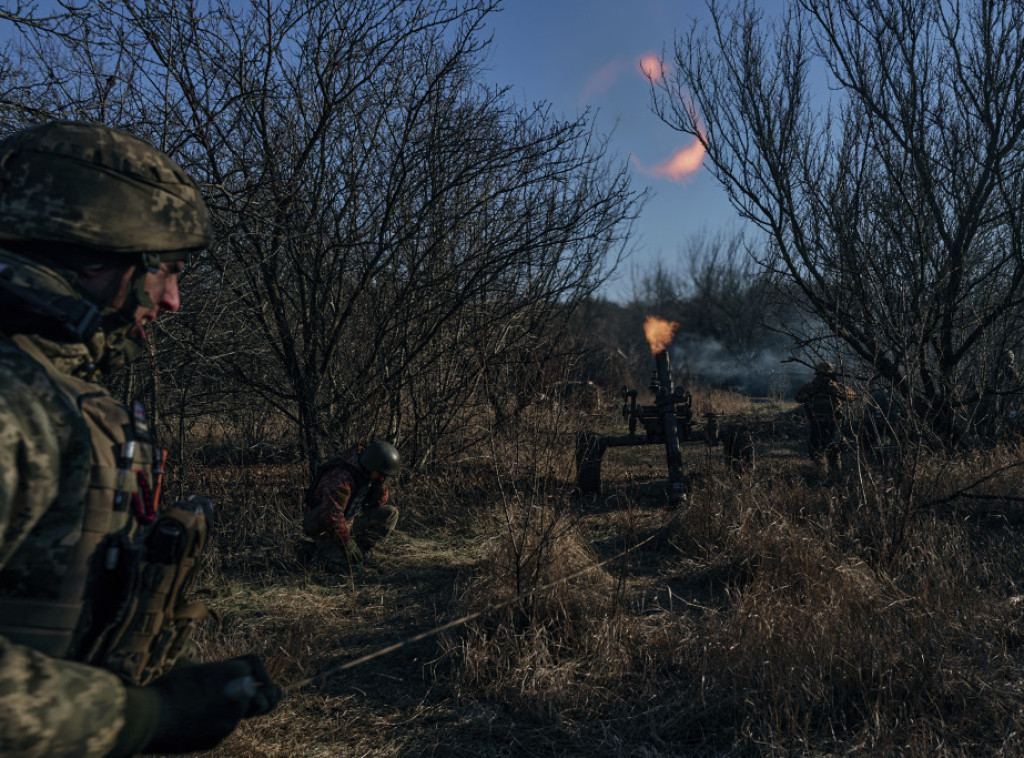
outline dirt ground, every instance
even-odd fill
[[[990,723],[983,737],[961,724],[974,719],[1015,723],[1023,704],[1020,685],[1007,684],[1023,635],[1011,616],[975,591],[979,581],[996,586],[998,596],[1024,594],[1015,531],[1004,518],[974,535],[1007,566],[981,569],[982,580],[943,577],[920,591],[915,574],[869,567],[871,532],[860,529],[854,542],[833,536],[848,519],[838,496],[820,490],[794,406],[751,402],[732,417],[753,424],[756,455],[740,468],[724,459],[721,446],[689,445],[682,450],[692,495],[677,509],[668,506],[664,447],[612,448],[602,463],[602,490],[596,498],[571,495],[573,467],[559,462],[556,475],[468,488],[445,504],[443,517],[412,487],[398,494],[404,515],[393,537],[352,575],[332,575],[294,560],[296,510],[286,503],[278,539],[222,540],[206,578],[222,627],[201,637],[204,654],[213,659],[257,650],[287,694],[274,714],[245,723],[212,756],[305,756],[866,755],[879,754],[938,755],[996,754],[991,741],[1012,747],[1015,730]],[[511,599],[520,587],[494,566],[504,544],[516,545],[516,521],[529,513],[560,539],[575,540],[585,555],[551,582],[576,593],[560,606],[527,618]],[[919,671],[920,651],[895,652],[928,639],[929,655],[962,656],[962,641],[988,635],[1000,649],[950,668],[951,682],[975,677],[986,701],[950,684],[950,701],[900,693],[935,677],[930,668]],[[806,616],[804,640],[729,660],[739,651]],[[935,575],[961,563],[983,565],[986,559],[963,561],[948,529],[935,539]],[[861,607],[921,608],[867,635]],[[591,418],[595,432],[622,434],[622,420],[611,409]],[[874,674],[852,660],[891,645],[894,653]],[[534,600],[547,592],[538,557]],[[753,631],[754,620],[778,614],[766,631]],[[575,639],[601,636],[610,628],[613,644]],[[868,702],[878,703],[876,718],[863,719]],[[833,712],[814,705],[828,691]],[[300,498],[292,486],[284,500]]]

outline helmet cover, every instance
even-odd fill
[[[198,186],[171,158],[146,142],[126,132],[100,125],[63,121],[55,121],[23,129],[0,141],[0,239],[49,241],[75,244],[115,253],[170,252],[208,247],[213,239],[210,220]]]

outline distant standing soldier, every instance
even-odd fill
[[[977,408],[975,426],[982,438],[993,441],[998,439],[1016,427],[1017,419],[1016,396],[1021,386],[1021,377],[1012,351],[1007,350],[999,358],[994,370],[991,390],[984,394]]]
[[[318,557],[329,570],[342,572],[362,562],[367,554],[393,531],[398,521],[399,512],[395,506],[388,503],[389,493],[385,480],[398,474],[400,463],[399,452],[392,444],[375,439],[367,445],[348,448],[338,458],[320,467],[307,494],[303,528],[306,535],[314,540],[313,547]]]
[[[828,478],[837,480],[841,472],[841,435],[840,426],[843,419],[843,404],[856,400],[856,392],[838,382],[835,365],[824,360],[815,367],[816,377],[797,391],[795,399],[804,405],[809,424],[809,451],[811,459],[821,467]]]
[[[1001,357],[996,377],[996,390],[998,395],[996,406],[996,419],[1002,430],[1011,431],[1015,429],[1018,421],[1017,416],[1019,412],[1017,405],[1017,396],[1021,388],[1021,377],[1019,369],[1016,364],[1014,353],[1010,350],[1006,350]]]
[[[212,228],[198,187],[168,156],[134,136],[104,126],[55,121],[19,131],[0,141],[0,756],[21,758],[191,752],[215,747],[244,718],[267,713],[282,695],[256,656],[175,668],[203,606],[179,603],[205,536],[205,515],[188,504],[160,511],[156,498],[163,452],[156,449],[141,405],[121,406],[98,381],[103,374],[138,354],[146,326],[162,311],[179,310],[178,277],[190,253],[209,246]]]

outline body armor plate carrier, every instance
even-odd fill
[[[0,633],[13,642],[30,646],[48,655],[76,660],[106,668],[133,684],[144,685],[169,670],[187,646],[196,623],[209,615],[205,605],[184,601],[207,538],[207,516],[197,501],[177,504],[158,517],[153,469],[156,458],[141,407],[126,409],[95,384],[61,373],[29,339],[18,335],[10,339],[41,366],[69,403],[66,422],[86,425],[92,442],[91,467],[79,527],[81,533],[56,597],[0,597]]]

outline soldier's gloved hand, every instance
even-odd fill
[[[282,690],[268,675],[260,659],[254,654],[221,662],[196,665],[175,669],[146,687],[128,687],[125,714],[126,723],[110,756],[128,756],[137,752],[154,753],[181,753],[212,749],[231,733],[241,719],[262,715],[273,709],[281,699]]]
[[[386,488],[382,480],[372,480],[369,486],[365,500],[365,507],[370,508],[378,508],[386,502],[388,495]]]

